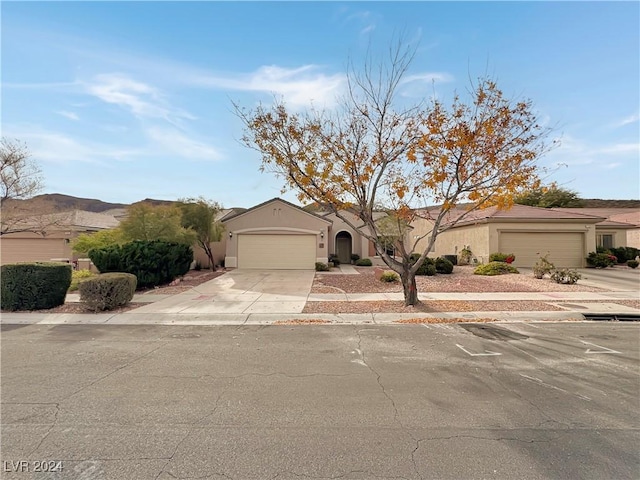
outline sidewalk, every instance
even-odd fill
[[[585,320],[584,314],[623,315],[629,316],[640,315],[640,309],[613,303],[622,300],[640,300],[640,293],[636,290],[621,290],[598,292],[555,292],[419,293],[419,299],[425,302],[442,300],[451,301],[543,301],[566,310],[564,311],[507,311],[384,313],[333,314],[329,313],[302,314],[306,302],[332,302],[403,301],[403,293],[353,293],[323,294],[309,293],[313,276],[300,274],[296,277],[277,275],[260,277],[254,278],[229,275],[210,280],[186,292],[173,295],[135,294],[133,302],[146,304],[124,313],[74,314],[48,313],[1,313],[0,324],[99,324],[142,325],[267,325],[279,322],[306,320],[321,320],[331,324],[388,324],[404,319],[467,318],[471,321],[480,318],[493,318],[499,321],[548,321]],[[349,265],[341,266],[340,273],[358,273]],[[68,294],[67,302],[79,302],[79,294]]]

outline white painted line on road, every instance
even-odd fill
[[[617,351],[592,343],[584,341],[580,341],[584,344],[594,346],[599,348],[603,350],[594,350],[590,349],[590,348],[585,351],[586,354],[621,354],[621,352]]]
[[[455,345],[466,353],[471,356],[495,356],[502,355],[501,353],[485,350],[486,353],[473,353],[464,348],[462,345],[458,344]]]
[[[549,384],[535,377],[527,376],[529,375],[520,374],[520,376],[539,384],[544,386],[550,388],[563,392],[563,393],[572,394],[584,400],[591,401],[591,398],[577,393],[572,393],[559,387]]]
[[[428,325],[424,324],[422,324],[422,326],[428,329],[430,329],[432,328]]]

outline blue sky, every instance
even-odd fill
[[[563,145],[539,161],[554,171],[551,179],[587,198],[640,198],[639,146],[640,10],[639,2],[350,2],[1,2],[2,23],[2,135],[24,140],[43,169],[47,191],[127,203],[145,198],[172,199],[202,195],[228,206],[248,207],[280,195],[281,181],[261,171],[259,154],[239,144],[243,126],[233,113],[231,101],[250,107],[280,96],[294,109],[303,109],[311,102],[331,109],[345,86],[344,75],[347,61],[361,62],[369,45],[376,52],[383,52],[397,33],[420,45],[410,73],[423,80],[408,83],[400,93],[409,102],[436,93],[445,101],[456,91],[465,92],[469,78],[490,74],[508,95],[532,98],[542,119],[554,128]],[[294,193],[283,197],[295,201]]]

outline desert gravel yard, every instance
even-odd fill
[[[579,284],[573,285],[563,285],[554,283],[548,278],[537,280],[530,273],[524,274],[513,274],[494,276],[473,275],[474,266],[456,266],[452,274],[440,274],[431,277],[421,276],[416,277],[418,291],[422,293],[427,292],[461,292],[472,293],[495,292],[602,292],[606,290]],[[360,275],[326,274],[316,273],[311,293],[375,293],[402,292],[402,287],[400,283],[385,283],[375,279],[374,268],[368,267],[355,267]]]

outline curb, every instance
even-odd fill
[[[533,311],[512,312],[495,311],[493,312],[440,312],[436,314],[418,313],[420,314],[404,313],[333,314],[219,314],[215,315],[199,314],[151,314],[130,312],[117,314],[57,314],[35,313],[4,313],[0,319],[0,324],[5,325],[17,324],[24,325],[162,325],[204,325],[214,326],[231,325],[239,326],[252,325],[272,325],[279,321],[291,326],[288,322],[318,320],[326,321],[325,325],[354,325],[358,324],[387,325],[395,324],[399,320],[417,319],[432,320],[428,323],[439,323],[436,319],[442,319],[444,323],[453,318],[460,318],[472,322],[478,319],[491,318],[498,322],[512,323],[533,322],[543,322],[588,321],[582,313],[572,312],[555,312]]]

